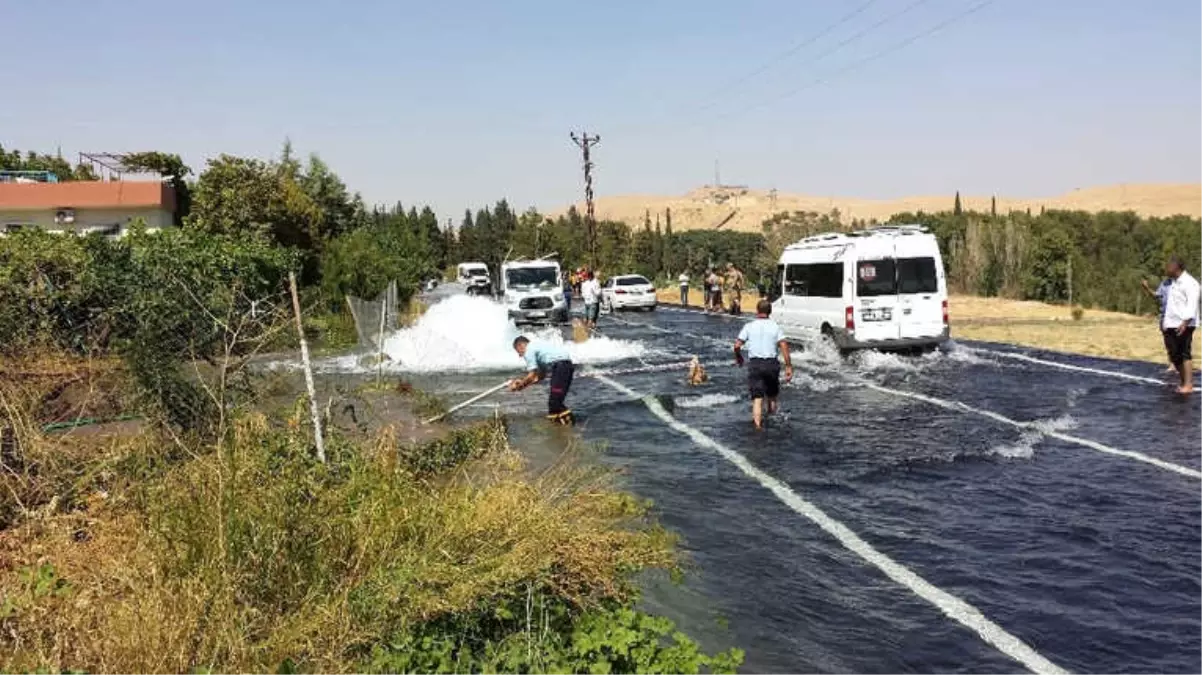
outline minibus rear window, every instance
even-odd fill
[[[895,295],[897,291],[896,276],[896,267],[894,259],[879,259],[857,261],[856,270],[857,296],[862,297],[871,297],[889,295]]]
[[[922,258],[906,258],[897,260],[897,281],[899,294],[929,294],[938,292],[938,283],[935,260],[932,256]]]

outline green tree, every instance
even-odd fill
[[[959,191],[956,191],[955,195],[953,213],[954,215],[958,216],[962,215],[963,211],[961,203],[961,199]]]
[[[121,162],[132,172],[138,173],[143,172],[156,173],[168,179],[176,198],[175,225],[182,225],[190,211],[192,202],[191,187],[187,179],[192,173],[190,168],[182,160],[179,155],[175,154],[152,151],[150,152],[129,153],[122,155]]]
[[[253,159],[222,155],[209,161],[207,169],[200,175],[194,190],[192,208],[185,222],[186,226],[212,233],[259,237],[281,245],[312,251],[320,239],[323,217],[322,210],[295,181],[288,179],[281,166]]]

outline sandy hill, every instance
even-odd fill
[[[624,221],[632,225],[642,223],[648,211],[653,222],[658,217],[663,222],[666,211],[670,208],[674,230],[709,228],[721,225],[724,230],[759,231],[763,221],[778,212],[811,211],[826,213],[837,208],[845,222],[855,219],[886,221],[894,214],[902,212],[951,210],[955,194],[885,200],[810,196],[752,189],[741,186],[706,186],[679,197],[645,195],[604,196],[596,200],[596,218]],[[1092,211],[1130,210],[1146,216],[1167,216],[1183,214],[1198,218],[1202,213],[1202,184],[1128,184],[1079,189],[1056,197],[1028,199],[997,198],[997,208],[1000,213],[1030,209],[1036,213],[1041,207]],[[964,209],[986,212],[990,209],[990,197],[961,196]],[[577,206],[583,213],[583,204],[578,202]]]

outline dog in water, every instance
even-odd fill
[[[574,319],[572,325],[573,341],[579,343],[587,341],[590,336],[590,332],[587,326],[583,322],[578,319]]]
[[[708,376],[705,370],[701,364],[698,357],[694,355],[689,365],[688,374],[688,383],[692,386],[698,386],[708,381]]]

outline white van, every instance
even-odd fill
[[[472,295],[491,295],[491,282],[486,264],[478,262],[467,262],[457,265],[457,281],[465,287],[467,294]]]
[[[788,338],[806,340],[826,335],[842,350],[934,348],[949,338],[949,327],[946,278],[937,240],[925,227],[914,225],[888,225],[861,231],[815,235],[787,247],[780,258],[776,280],[780,288],[774,301],[772,317],[779,323]]]
[[[500,281],[503,300],[514,323],[566,323],[569,317],[560,267],[557,262],[548,260],[525,260],[505,262],[501,268]]]

